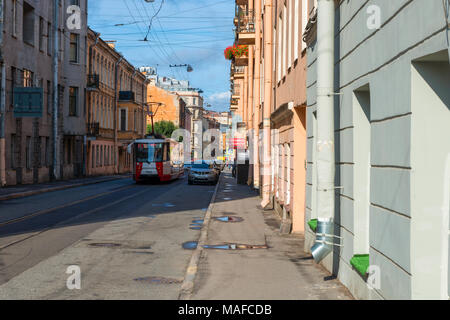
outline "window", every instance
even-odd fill
[[[302,16],[301,14],[302,21],[302,25],[301,36],[303,40],[303,35],[305,31],[307,23],[308,23],[308,7],[307,0],[302,0]],[[306,48],[306,44],[302,39],[302,50]]]
[[[92,168],[95,168],[95,147],[93,146],[91,151],[92,153],[92,162],[91,160],[92,164]]]
[[[70,87],[69,92],[69,116],[77,116],[78,98],[78,87]]]
[[[79,35],[74,33],[71,33],[70,36],[70,62],[74,63],[78,63],[79,55]]]
[[[10,168],[12,169],[16,168],[16,136],[17,135],[13,134],[11,136],[11,155],[10,159],[11,163]]]
[[[17,24],[18,20],[17,13],[17,0],[12,0],[12,20],[13,18],[12,27],[12,34],[15,38],[17,35],[17,26],[18,28]]]
[[[47,113],[50,114],[52,113],[52,97],[51,92],[52,90],[51,85],[51,81],[48,80],[47,83],[47,95],[46,93],[47,99]]]
[[[291,68],[292,64],[292,26],[294,22],[292,16],[293,18],[293,9],[294,11],[293,4],[293,0],[289,0],[289,9],[288,7],[289,13],[289,28],[286,30],[288,39],[288,58],[287,56],[288,62],[288,68]]]
[[[26,87],[33,87],[33,82],[34,74],[30,70],[24,69],[23,72],[23,86]]]
[[[45,164],[46,166],[50,166],[50,144],[49,146],[50,141],[49,137],[45,137]]]
[[[44,37],[44,20],[41,16],[39,19],[39,50],[43,51]]]
[[[34,8],[25,2],[23,2],[23,34],[23,41],[31,45],[34,45],[34,21],[35,16],[34,12]]]
[[[283,8],[283,37],[282,42],[283,40],[283,65],[282,69],[283,73],[283,78],[286,74],[287,68],[287,31],[288,33],[287,26],[287,14],[286,3]]]
[[[53,35],[52,24],[49,22],[48,21],[47,28],[47,54],[50,55],[52,54],[52,47]]]
[[[278,51],[278,56],[277,63],[278,61],[277,70],[277,81],[279,81],[281,80],[282,68],[282,21],[281,14],[278,20],[278,22],[277,29],[278,27],[278,37],[277,41]]]
[[[27,136],[26,139],[26,167],[27,169],[31,169],[32,167],[32,140],[30,136]]]
[[[127,129],[127,109],[120,109],[120,130],[122,131],[126,131]]]

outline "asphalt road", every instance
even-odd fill
[[[176,299],[192,252],[181,248],[182,242],[198,239],[200,231],[190,229],[191,221],[204,216],[214,191],[214,186],[188,186],[186,178],[167,183],[136,185],[133,181],[125,179],[5,201],[0,201],[0,299]],[[66,285],[67,267],[73,265],[80,266],[82,290],[69,290]]]

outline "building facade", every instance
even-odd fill
[[[88,31],[88,56],[87,87],[86,101],[87,109],[87,173],[89,176],[114,174],[118,173],[118,152],[116,140],[117,130],[115,112],[117,96],[116,89],[116,79],[115,74],[117,64],[120,58],[120,54],[114,49],[112,45],[104,41],[99,34],[90,29]]]
[[[117,125],[118,167],[118,173],[127,173],[131,171],[131,156],[127,151],[128,145],[137,139],[145,138],[146,133],[146,129],[148,109],[147,98],[147,88],[149,81],[143,73],[142,73],[126,60],[122,58],[118,63],[117,68],[117,90],[118,96],[116,114],[118,121]]]
[[[335,42],[328,47],[334,48],[334,69],[327,70],[320,57],[326,39],[321,32],[326,24],[314,10],[326,4],[324,0],[319,0],[313,8],[305,36],[308,43],[307,109],[308,162],[307,177],[306,222],[323,218],[318,204],[318,191],[321,183],[318,150],[320,145],[321,101],[318,95],[321,70],[334,75],[334,106],[335,184],[334,203],[330,203],[335,235],[341,237],[341,247],[334,247],[332,251],[321,263],[341,281],[359,299],[449,299],[449,219],[450,143],[446,137],[450,137],[450,73],[447,23],[442,1],[337,1],[333,10]],[[315,233],[308,229],[305,250],[309,251],[314,242]],[[366,257],[366,268],[360,273],[353,262],[361,257]]]
[[[308,6],[307,1],[298,0],[280,1],[273,0],[264,2],[248,0],[249,1],[236,1],[236,15],[235,19],[236,33],[235,46],[248,47],[247,55],[233,57],[231,65],[231,109],[234,119],[239,119],[238,128],[244,128],[247,133],[247,142],[245,146],[234,146],[238,148],[246,147],[250,165],[248,183],[260,192],[263,199],[262,206],[273,207],[282,219],[284,232],[304,233],[305,210],[306,152],[306,46],[302,39],[302,32],[306,26]]]
[[[84,98],[86,83],[86,44],[87,0],[76,1],[81,10],[81,28],[70,28],[65,25],[69,16],[67,9],[74,1],[64,0],[57,9],[59,18],[56,29],[54,19],[54,6],[52,1],[35,1],[9,0],[3,2],[3,35],[1,48],[2,56],[2,90],[4,94],[2,100],[3,117],[0,141],[1,152],[0,171],[1,185],[29,184],[58,179],[64,179],[82,176],[85,172],[85,153],[84,138],[86,134]],[[42,113],[31,117],[14,113],[15,105],[21,103],[13,97],[20,99],[21,93],[28,90],[41,90]],[[57,51],[58,78],[55,86],[53,61]],[[59,47],[55,51],[55,30],[57,30]],[[57,102],[57,114],[53,111],[55,91]],[[54,127],[58,135],[55,143]]]

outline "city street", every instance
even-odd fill
[[[136,185],[131,179],[121,179],[115,181],[0,202],[0,299],[177,299],[181,283],[192,251],[182,249],[181,243],[199,238],[199,231],[189,229],[192,219],[203,217],[214,191],[214,186],[195,186],[187,188],[187,181],[183,179],[170,183]],[[65,282],[70,274],[66,274],[67,266],[78,265],[81,271],[81,290],[68,290]],[[175,285],[153,285],[159,280],[147,277],[161,277],[161,282],[170,281]]]

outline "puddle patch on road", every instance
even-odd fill
[[[189,228],[192,230],[200,230],[203,228],[200,226],[194,226]]]
[[[198,219],[200,220],[192,220],[192,224],[202,224],[203,226],[204,220],[202,219]]]
[[[183,249],[190,250],[195,250],[197,248],[198,244],[198,242],[196,241],[189,241],[182,244]]]
[[[223,216],[219,217],[214,217],[213,219],[220,222],[232,222],[230,223],[242,222],[244,219],[240,217],[234,216]]]
[[[227,198],[223,198],[223,200],[229,201],[233,199],[231,198],[225,197]]]
[[[143,277],[134,279],[134,281],[150,284],[180,284],[184,281],[178,279],[162,277],[151,276],[149,277]]]

